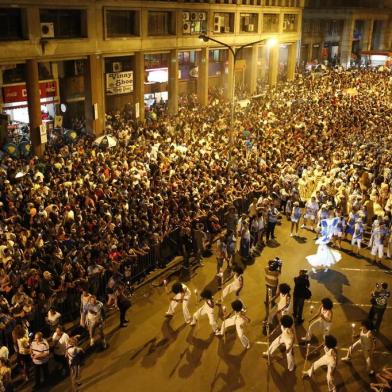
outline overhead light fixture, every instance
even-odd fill
[[[278,42],[277,38],[276,37],[272,37],[270,38],[266,41],[267,47],[271,48],[271,47],[275,46]]]

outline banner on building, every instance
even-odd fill
[[[124,94],[128,93],[133,92],[133,71],[125,71],[127,72],[107,73],[106,76],[106,91],[107,95],[111,95]]]
[[[23,102],[27,101],[27,89],[25,83],[17,83],[19,84],[7,85],[3,86],[3,101],[6,105],[8,103]],[[45,81],[40,81],[39,84],[40,98],[55,98],[58,96],[57,81],[55,80],[49,80]]]

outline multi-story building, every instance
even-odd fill
[[[202,104],[207,104],[208,89],[219,86],[230,96],[234,73],[237,85],[245,86],[250,93],[255,92],[257,80],[263,78],[274,85],[279,77],[293,79],[300,44],[303,0],[179,0],[175,1],[105,0],[80,0],[56,1],[16,0],[6,5],[0,4],[0,53],[1,109],[15,120],[31,123],[33,145],[39,153],[40,141],[38,127],[47,115],[63,114],[65,125],[74,117],[85,116],[88,129],[100,135],[104,127],[104,113],[128,106],[136,118],[143,118],[145,108],[154,101],[167,100],[169,111],[176,114],[179,96],[184,93],[196,93]],[[227,47],[212,41],[205,42],[198,37],[205,34],[234,48],[245,46],[235,58]],[[274,37],[279,43],[268,49],[266,39]]]
[[[358,61],[363,53],[369,53],[369,51],[387,51],[392,49],[392,0],[305,0],[303,17],[301,51],[301,63],[318,61],[338,62],[345,66],[349,65],[351,61]]]

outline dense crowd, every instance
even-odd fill
[[[83,136],[74,143],[47,147],[42,160],[34,157],[27,161],[3,158],[0,170],[0,260],[2,264],[0,271],[0,340],[11,356],[17,350],[22,368],[27,363],[18,340],[31,332],[43,332],[45,336],[52,335],[58,325],[78,317],[82,295],[95,297],[104,302],[119,284],[132,278],[132,267],[141,257],[159,246],[171,232],[180,229],[179,243],[174,244],[184,256],[203,247],[196,232],[218,233],[223,226],[246,239],[251,237],[251,224],[244,216],[239,233],[237,212],[242,212],[244,200],[251,202],[250,213],[260,219],[261,231],[272,237],[278,209],[290,215],[295,207],[305,208],[305,216],[310,219],[324,208],[335,208],[344,218],[344,235],[352,236],[359,223],[374,229],[383,228],[381,240],[391,252],[392,184],[391,156],[392,138],[392,76],[364,68],[345,72],[332,71],[321,75],[298,76],[294,82],[284,83],[273,89],[266,88],[245,108],[236,108],[233,144],[229,143],[230,123],[230,104],[214,96],[207,107],[200,107],[193,96],[182,98],[178,116],[164,115],[143,125],[121,112],[106,115],[106,131],[118,139],[117,147],[93,146],[91,138]],[[11,384],[5,377],[4,383],[9,389]],[[250,249],[241,249],[246,256]]]

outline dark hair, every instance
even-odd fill
[[[238,300],[233,301],[231,304],[233,310],[237,312],[241,311],[243,309],[243,305],[241,301],[237,299]]]
[[[337,345],[337,339],[332,335],[326,335],[324,339],[325,343],[325,346],[330,349],[332,349],[336,347]]]
[[[381,286],[383,289],[387,289],[388,287],[388,283],[384,282],[383,282]]]
[[[173,284],[172,288],[172,292],[175,294],[177,294],[183,292],[183,288],[181,283],[179,282],[177,282]]]
[[[200,293],[201,298],[206,299],[212,299],[212,294],[211,290],[205,289],[201,292],[201,295]]]
[[[367,319],[366,319],[362,321],[361,324],[364,327],[368,330],[373,330],[374,327],[371,321]]]
[[[289,285],[285,283],[281,283],[279,286],[279,292],[283,294],[287,294],[289,293],[291,289]]]
[[[293,318],[291,316],[287,315],[283,315],[280,320],[281,325],[286,328],[290,328],[293,324]]]
[[[234,272],[238,274],[243,274],[243,272],[244,272],[242,268],[238,266],[235,266],[233,269]]]
[[[325,309],[330,310],[333,308],[333,303],[330,298],[326,298],[328,297],[321,299],[322,304]]]

